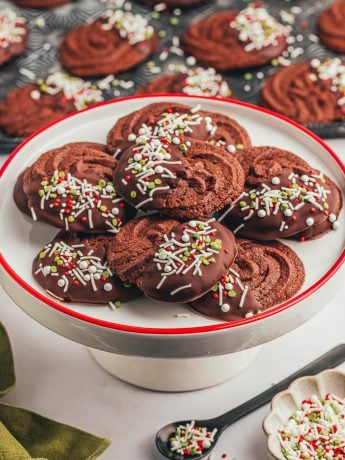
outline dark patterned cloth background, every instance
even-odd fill
[[[58,59],[58,48],[64,34],[71,28],[86,21],[92,21],[107,9],[120,6],[121,0],[75,0],[69,4],[49,10],[37,10],[25,8],[17,8],[27,20],[30,32],[28,48],[25,54],[0,68],[0,98],[4,97],[11,89],[29,82],[34,78],[44,77],[49,73],[61,70]],[[183,52],[179,46],[178,38],[190,22],[198,20],[218,10],[231,9],[237,10],[245,7],[248,1],[242,0],[215,0],[187,10],[164,10],[159,12],[141,4],[134,1],[125,3],[125,7],[131,7],[133,12],[138,12],[147,17],[160,35],[160,50],[152,59],[133,70],[116,76],[119,80],[109,79],[110,84],[105,84],[104,98],[109,99],[133,94],[136,86],[142,85],[159,74],[169,71],[174,66],[194,64]],[[320,13],[332,0],[288,0],[270,1],[266,0],[266,6],[272,14],[284,23],[291,25],[293,38],[286,59],[293,61],[304,59],[331,57],[336,55],[318,43],[315,24]],[[279,64],[275,61],[274,64],[252,70],[229,73],[223,76],[230,83],[236,98],[256,104],[260,104],[260,88],[266,76],[271,74],[279,68]],[[322,137],[345,137],[345,122],[336,122],[331,124],[308,126]],[[0,153],[9,153],[22,139],[9,137],[0,131]],[[7,6],[16,7],[8,1],[0,0],[0,9]],[[92,81],[99,83],[100,79]]]

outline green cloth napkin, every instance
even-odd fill
[[[92,460],[98,458],[110,444],[110,440],[98,437],[75,428],[52,420],[30,411],[0,402],[0,460]],[[0,322],[0,397],[6,394],[15,386],[15,376],[12,352],[8,336],[4,327]]]

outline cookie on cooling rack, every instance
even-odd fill
[[[318,23],[318,29],[320,40],[326,47],[339,53],[345,53],[345,0],[337,0],[325,9],[320,16]]]
[[[0,8],[0,66],[1,66],[12,59],[22,54],[25,50],[27,46],[28,31],[25,18],[21,17],[17,12],[9,8]]]

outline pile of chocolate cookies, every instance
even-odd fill
[[[290,247],[277,240],[283,238],[305,241],[339,227],[338,216],[342,206],[341,193],[332,180],[293,153],[273,147],[253,147],[245,129],[226,115],[202,110],[200,106],[193,107],[163,102],[148,105],[118,120],[108,133],[106,145],[89,142],[76,142],[44,153],[18,177],[14,191],[14,199],[19,209],[36,220],[41,220],[61,229],[53,240],[44,246],[33,262],[33,277],[51,295],[63,301],[87,302],[93,304],[109,304],[114,310],[122,303],[143,294],[151,299],[167,302],[188,303],[192,309],[204,315],[226,321],[249,317],[290,298],[302,287],[305,277],[303,262]]]

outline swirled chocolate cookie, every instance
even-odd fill
[[[120,10],[108,10],[100,18],[93,22],[79,26],[68,32],[63,41],[60,50],[60,57],[62,65],[71,73],[75,75],[88,77],[105,75],[122,72],[131,69],[145,60],[157,50],[158,40],[153,28],[143,16]]]
[[[318,25],[319,29],[319,36],[322,43],[327,47],[339,53],[345,53],[345,26],[344,28],[345,20],[345,0],[337,0],[324,10],[319,19]]]
[[[280,24],[277,20],[270,15],[264,7],[251,4],[240,12],[230,11],[217,12],[197,22],[191,24],[182,36],[182,40],[185,50],[196,58],[199,63],[223,71],[253,67],[269,63],[271,59],[280,55],[286,47],[286,37],[288,33],[288,29]]]
[[[138,137],[136,145],[128,149],[120,158],[113,177],[115,188],[123,198],[137,209],[148,211],[156,211],[164,215],[184,220],[209,215],[235,200],[240,194],[243,189],[244,177],[243,169],[234,156],[223,153],[219,148],[200,141],[186,141],[177,136],[170,141],[163,137],[142,135]]]
[[[321,172],[313,168],[293,153],[273,147],[259,147],[248,150],[249,157],[253,159],[246,178],[244,191],[236,201],[220,218],[239,236],[255,240],[274,240],[278,238],[290,238],[304,240],[318,236],[331,229],[337,230],[339,226],[338,217],[342,204],[341,192],[333,181]]]
[[[50,8],[58,6],[69,3],[72,0],[12,0],[12,2],[20,6],[31,8]]]
[[[134,286],[123,282],[113,274],[106,260],[106,253],[113,237],[105,235],[91,235],[66,232],[62,231],[57,234],[53,240],[43,248],[34,260],[32,268],[33,276],[37,282],[46,292],[62,301],[82,302],[94,304],[108,304],[113,309],[118,308],[122,302],[130,300],[140,295],[140,291]]]
[[[155,78],[136,90],[136,94],[159,93],[183,93],[193,95],[230,97],[232,95],[232,91],[226,81],[212,68],[205,69],[201,67],[197,67],[192,69],[186,69],[186,72],[179,72],[168,74]]]
[[[28,33],[27,29],[26,20],[13,10],[9,8],[0,8],[0,66],[17,56],[22,54],[25,50],[27,45],[27,37]]]
[[[287,300],[294,296],[304,284],[305,274],[303,263],[297,255],[290,247],[278,242],[259,243],[246,240],[237,240],[238,253],[234,262],[228,271],[213,287],[207,294],[191,303],[192,308],[207,316],[225,321],[233,321],[248,317]]]
[[[102,92],[89,82],[57,72],[48,76],[47,78],[38,80],[36,83],[28,84],[22,87],[12,90],[0,104],[0,126],[7,134],[15,136],[24,137],[29,135],[41,128],[45,125],[58,119],[69,113],[80,110],[103,100]]]
[[[150,104],[135,112],[120,118],[108,134],[107,143],[107,148],[109,152],[119,155],[132,145],[139,136],[148,136],[152,135],[162,137],[173,140],[176,136],[177,131],[179,138],[203,140],[211,145],[219,147],[232,154],[242,150],[251,145],[250,139],[246,130],[234,120],[225,115],[212,112],[202,111],[200,105],[193,107],[180,104],[172,104],[168,102]]]
[[[28,167],[18,179],[14,191],[14,198],[20,210],[29,210],[34,220],[40,219],[65,230],[91,233],[104,232],[117,233],[121,225],[136,214],[134,209],[122,200],[118,195],[114,187],[112,177],[117,161],[109,155],[101,151],[102,147],[97,144],[82,142],[76,142],[49,151],[40,156],[32,166]]]
[[[299,62],[282,69],[267,79],[264,86],[261,94],[264,105],[273,110],[304,124],[313,123],[329,123],[336,120],[341,120],[345,119],[345,66],[338,57],[321,62],[317,59],[307,62]]]
[[[151,216],[133,220],[124,225],[122,229],[111,244],[108,253],[108,261],[112,270],[124,281],[136,284],[143,292],[148,297],[162,301],[183,303],[191,301],[201,296],[209,290],[229,268],[237,253],[234,235],[223,226],[212,219],[203,219],[193,220],[186,223],[179,223],[171,219],[163,219]]]

